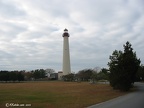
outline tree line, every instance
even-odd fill
[[[108,69],[104,68],[100,70],[102,71],[98,72],[97,70],[91,69],[84,69],[77,72],[79,73],[73,74],[73,73],[66,75],[63,76],[63,80],[66,81],[90,81],[90,79],[93,83],[99,80],[109,80],[109,73]]]
[[[19,81],[24,81],[24,78],[23,71],[0,71],[0,81],[5,81],[5,82],[9,81],[13,81],[13,82],[17,81],[21,82]]]
[[[56,72],[52,69],[38,69],[34,70],[27,72],[25,70],[19,71],[7,71],[3,70],[5,71],[1,70],[0,73],[0,81],[6,81],[4,82],[12,81],[10,82],[20,81],[18,82],[22,81],[33,80],[43,79],[49,76],[50,74]]]
[[[61,78],[65,81],[92,81],[90,82],[94,83],[98,81],[110,81],[113,79],[110,79],[110,74],[111,76],[112,77],[111,73],[112,74],[109,70],[110,69],[103,68],[98,72],[97,70],[91,69],[83,69],[79,71],[75,74],[73,73],[66,75],[65,75]],[[136,74],[135,77],[134,81],[144,81],[144,65],[140,65]]]

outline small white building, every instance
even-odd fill
[[[62,80],[63,73],[64,72],[60,71],[58,73],[58,80]]]

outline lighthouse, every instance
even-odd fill
[[[71,73],[70,59],[70,55],[69,46],[69,36],[70,36],[67,29],[64,29],[64,32],[62,36],[63,36],[63,75],[66,75]]]

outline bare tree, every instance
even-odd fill
[[[53,69],[47,68],[49,69],[45,69],[46,74],[49,79],[50,75],[50,74],[55,73],[55,70]]]
[[[101,70],[101,68],[97,66],[96,67],[95,66],[93,70],[97,72],[98,74]]]

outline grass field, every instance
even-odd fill
[[[82,108],[98,103],[117,97],[121,95],[124,95],[125,93],[113,90],[109,85],[105,84],[90,84],[87,82],[83,82],[79,83],[75,82],[67,82],[54,81],[50,82],[34,82],[14,83],[0,83],[0,108],[5,108],[5,106],[7,102],[9,106],[10,103],[13,103],[26,106],[27,105],[29,106],[25,107],[15,107],[18,108]]]

